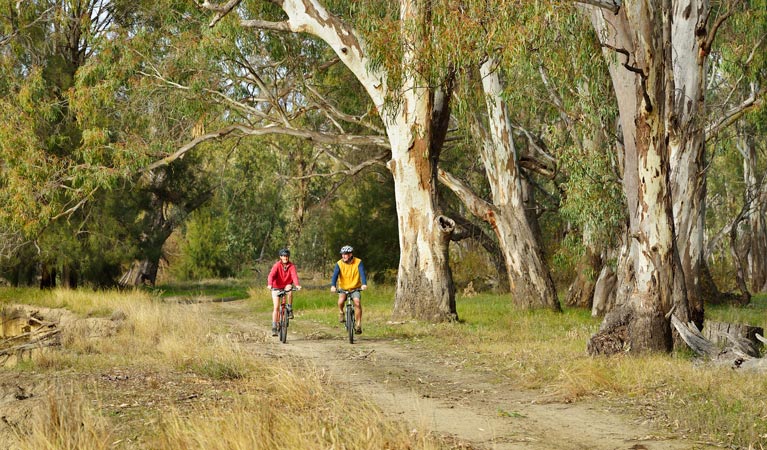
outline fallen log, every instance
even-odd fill
[[[730,330],[736,328],[724,327],[717,327],[717,342],[713,342],[702,333],[692,321],[686,324],[671,313],[670,319],[672,324],[686,344],[698,355],[706,358],[716,364],[729,366],[734,369],[745,369],[763,371],[767,371],[767,360],[760,357],[756,344],[741,336],[736,336],[724,329]],[[754,332],[755,341],[767,342],[760,333]],[[756,329],[761,331],[761,327]]]

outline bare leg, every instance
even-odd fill
[[[355,298],[354,300],[355,312],[355,319],[357,328],[361,328],[362,318],[362,308],[361,304],[360,299]]]
[[[278,313],[279,297],[275,296],[272,296],[273,304],[273,309],[272,322],[275,323],[278,321]]]

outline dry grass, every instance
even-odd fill
[[[149,448],[166,449],[272,449],[276,448],[295,449],[326,448],[347,449],[439,449],[439,443],[428,436],[412,434],[402,425],[385,419],[378,410],[367,404],[360,404],[345,393],[328,384],[323,375],[310,367],[302,366],[288,370],[273,368],[263,378],[247,383],[246,392],[232,399],[231,407],[190,411],[175,411],[163,420],[159,435],[149,444]]]
[[[17,431],[18,446],[19,450],[105,450],[111,448],[112,440],[109,431],[109,422],[89,406],[82,394],[73,390],[66,391],[59,388],[48,394],[46,401],[46,408],[37,411],[29,429]]]
[[[310,366],[285,368],[286,361],[260,358],[248,353],[223,330],[216,330],[197,305],[166,303],[141,292],[72,292],[55,290],[34,299],[34,304],[54,308],[68,307],[83,315],[111,316],[116,313],[124,320],[115,336],[94,339],[83,332],[69,333],[60,350],[36,355],[31,363],[16,369],[70,374],[67,379],[85,394],[57,392],[50,397],[46,409],[17,438],[19,449],[78,449],[135,448],[156,450],[187,449],[331,448],[342,449],[434,449],[443,447],[436,438],[407,429],[405,425],[387,420],[373,405],[362,402],[330,383],[323,373]],[[120,392],[116,404],[128,399],[126,407],[104,404],[101,397],[117,394],[98,391],[96,382],[117,368],[132,375],[112,385],[125,390],[119,383],[138,383],[141,374],[156,370],[156,381],[129,389],[158,390],[149,402],[145,391]],[[181,402],[174,386],[184,376],[203,389],[214,385],[221,398],[208,402]]]
[[[268,361],[255,359],[219,330],[215,330],[197,306],[168,304],[141,292],[126,293],[53,291],[46,294],[29,294],[35,303],[50,307],[67,307],[84,315],[110,316],[117,310],[126,316],[118,335],[97,341],[74,334],[62,351],[35,355],[33,369],[47,371],[72,370],[86,372],[122,365],[195,374],[204,379],[232,383],[230,401],[189,410],[176,406],[158,422],[147,425],[146,436],[126,448],[213,448],[439,448],[439,442],[420,434],[412,434],[400,424],[385,421],[374,407],[360,403],[330,385],[323,375],[306,366],[285,370]],[[481,295],[458,299],[460,324],[389,323],[393,290],[377,287],[364,293],[366,337],[394,338],[424,347],[461,366],[492,371],[514,388],[539,389],[563,401],[597,398],[628,405],[633,412],[679,434],[735,448],[767,448],[767,386],[764,375],[696,364],[687,354],[594,358],[585,355],[586,342],[601,322],[580,310],[567,310],[563,314],[515,309],[504,296]],[[25,448],[97,448],[105,440],[98,406],[54,398],[48,418],[41,419]],[[305,290],[295,299],[304,319],[297,325],[308,326],[317,322],[335,326],[335,299],[326,292]],[[66,408],[66,415],[89,425],[93,447],[66,446],[86,440],[86,431],[56,417]],[[266,319],[272,305],[261,288],[254,291],[253,312]],[[763,318],[766,299],[761,298],[746,313]],[[739,314],[716,310],[718,315]]]

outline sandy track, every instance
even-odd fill
[[[571,450],[576,449],[611,450],[615,449],[680,450],[716,448],[660,432],[594,402],[561,403],[550,401],[544,394],[518,390],[489,372],[478,372],[462,369],[449,358],[420,349],[405,342],[368,338],[363,334],[353,346],[346,342],[342,328],[329,328],[320,324],[312,324],[313,331],[307,335],[298,334],[292,326],[287,345],[270,336],[266,343],[246,344],[248,350],[265,356],[282,357],[286,354],[309,361],[331,377],[339,380],[352,378],[351,384],[363,396],[377,405],[386,414],[464,443],[467,447],[493,449]],[[247,316],[245,302],[236,302],[209,304],[212,316],[225,321],[232,331],[268,333],[267,325]]]

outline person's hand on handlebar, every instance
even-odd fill
[[[366,290],[367,286],[368,285],[363,284],[361,287],[361,290]]]
[[[335,286],[331,286],[330,289],[331,292],[336,292],[336,288]]]

